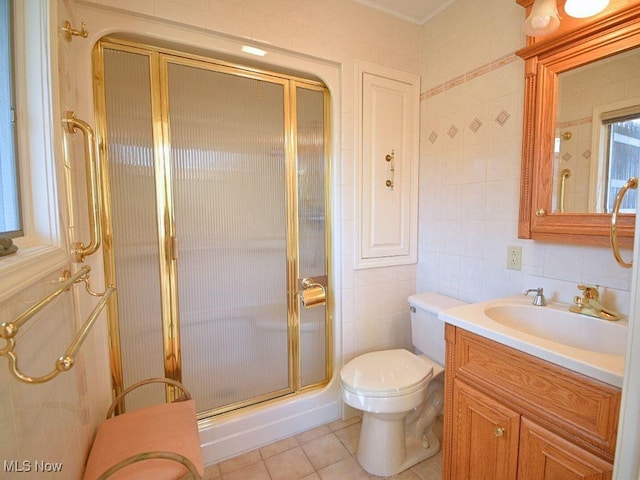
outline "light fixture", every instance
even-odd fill
[[[556,0],[535,0],[529,15],[522,25],[523,32],[528,35],[534,37],[547,35],[557,30],[560,24],[560,18],[558,14]],[[576,0],[579,2],[584,0]]]
[[[244,45],[241,49],[243,52],[258,56],[264,56],[268,53],[266,51],[252,46]]]
[[[586,18],[598,14],[606,8],[610,0],[567,0],[564,7],[566,14],[572,17],[579,18]]]

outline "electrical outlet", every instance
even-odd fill
[[[518,246],[508,246],[507,251],[507,268],[514,270],[521,270],[521,265],[522,247]]]

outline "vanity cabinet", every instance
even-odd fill
[[[515,479],[517,472],[517,458],[520,423],[520,414],[499,402],[457,379],[454,386],[455,430],[456,447],[453,451],[452,474],[450,478],[457,479],[491,479],[498,480]]]
[[[621,393],[620,389],[589,378],[454,326],[447,324],[445,333],[447,348],[445,387],[445,417],[443,478],[447,480],[472,479],[516,480],[543,479],[610,479],[612,475]]]
[[[612,474],[613,466],[611,462],[602,459],[529,420],[524,416],[521,421],[520,434],[520,449],[518,457],[518,479],[539,479],[543,480],[564,479],[569,480],[573,479],[598,480],[610,479]]]

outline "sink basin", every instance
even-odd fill
[[[612,322],[580,314],[569,312],[570,305],[552,302],[545,306],[533,306],[531,298],[521,295],[515,295],[446,309],[439,313],[439,318],[447,323],[571,370],[620,388],[623,384],[623,379],[628,323],[625,319],[616,322]]]
[[[590,351],[613,355],[624,355],[626,350],[627,328],[625,323],[611,322],[596,318],[573,313],[554,305],[544,306],[501,304],[488,304],[484,310],[485,315],[494,321],[524,333],[568,346]]]

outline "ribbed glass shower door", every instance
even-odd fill
[[[110,41],[99,44],[94,65],[104,68],[104,110],[103,133],[106,141],[109,176],[106,186],[113,240],[107,265],[118,286],[117,307],[110,311],[111,332],[120,351],[113,353],[115,383],[125,386],[147,376],[166,376],[181,380],[191,391],[201,416],[224,412],[324,384],[330,376],[329,336],[327,306],[304,309],[298,298],[302,277],[310,277],[327,288],[327,273],[326,144],[328,93],[321,84],[128,44]],[[140,228],[155,238],[144,242],[157,250],[157,257],[134,258]],[[157,402],[156,395],[133,399],[133,406]],[[145,176],[138,173],[142,164],[147,167]]]
[[[213,407],[234,404],[248,398],[289,391],[287,295],[287,189],[285,161],[285,85],[182,64],[168,63],[169,127],[171,132],[172,188],[176,231],[180,233],[178,247],[178,285],[183,372],[183,382],[201,392],[200,399]],[[207,378],[216,388],[207,388]]]

